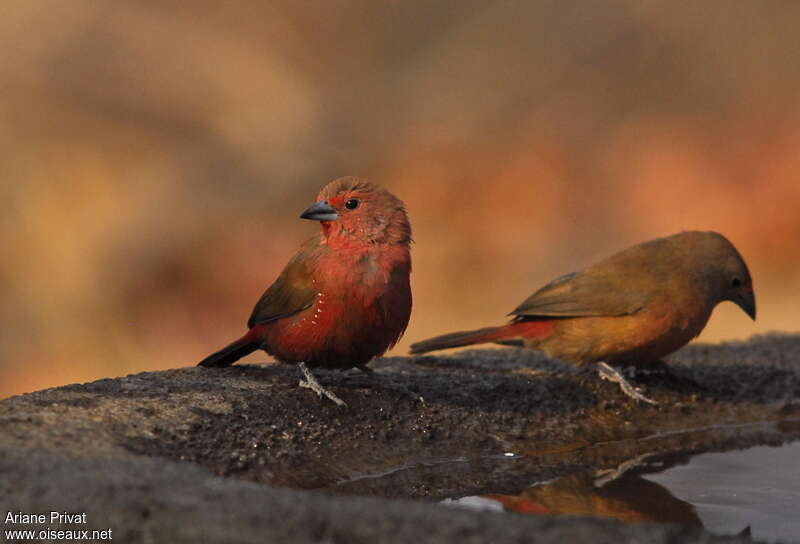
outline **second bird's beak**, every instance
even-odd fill
[[[731,300],[737,305],[754,321],[756,318],[756,305],[754,293],[752,289],[743,289]]]
[[[319,221],[334,221],[338,219],[338,214],[335,208],[329,205],[326,200],[322,200],[315,203],[306,209],[300,216],[300,218]]]

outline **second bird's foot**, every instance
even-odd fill
[[[305,380],[300,380],[299,387],[303,388],[307,388],[317,393],[320,398],[324,396],[338,405],[346,407],[346,403],[332,392],[322,386],[307,366],[302,361],[298,365],[303,373]]]
[[[633,399],[653,405],[657,405],[657,402],[641,394],[638,389],[632,385],[624,378],[620,372],[604,362],[597,363],[598,369],[598,373],[601,379],[607,380],[618,384],[621,390],[627,395]]]

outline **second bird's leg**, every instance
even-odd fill
[[[323,395],[335,403],[340,406],[347,406],[347,404],[332,392],[323,387],[317,380],[311,371],[304,362],[300,362],[298,365],[306,379],[299,382],[299,386],[301,387],[310,389],[318,394],[321,398]]]
[[[383,375],[383,380],[389,382],[389,387],[410,398],[415,402],[425,403],[424,398],[420,395],[410,390],[404,385],[399,383],[391,377]],[[364,365],[360,365],[355,368],[357,368],[374,379],[376,379],[376,374],[374,370]]]
[[[594,484],[595,488],[600,488],[622,477],[630,470],[643,466],[648,459],[657,454],[653,452],[643,454],[632,459],[625,461],[615,468],[597,471],[594,475]]]
[[[657,402],[644,396],[622,376],[620,372],[603,361],[597,363],[599,376],[603,379],[614,382],[618,384],[623,392],[630,397],[636,400],[654,405],[658,404]]]

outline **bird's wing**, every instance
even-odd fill
[[[643,285],[641,279],[628,278],[624,271],[613,275],[592,273],[585,272],[571,273],[558,278],[537,291],[516,308],[510,315],[523,316],[579,317],[588,316],[616,316],[633,314],[646,307],[653,297],[654,291],[648,281]]]
[[[314,302],[316,291],[313,281],[311,265],[313,261],[313,253],[319,246],[319,235],[308,240],[286,266],[274,283],[267,289],[256,304],[248,321],[248,329],[255,325],[267,323],[292,315],[310,307]]]

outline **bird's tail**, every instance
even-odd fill
[[[249,332],[248,334],[230,344],[200,361],[197,366],[212,367],[220,367],[229,366],[243,357],[259,349],[260,343],[250,338]]]
[[[541,338],[547,335],[552,328],[552,321],[519,321],[496,327],[490,327],[476,330],[457,332],[431,338],[411,345],[410,354],[419,354],[437,350],[491,342],[508,345],[523,345],[523,340]]]

